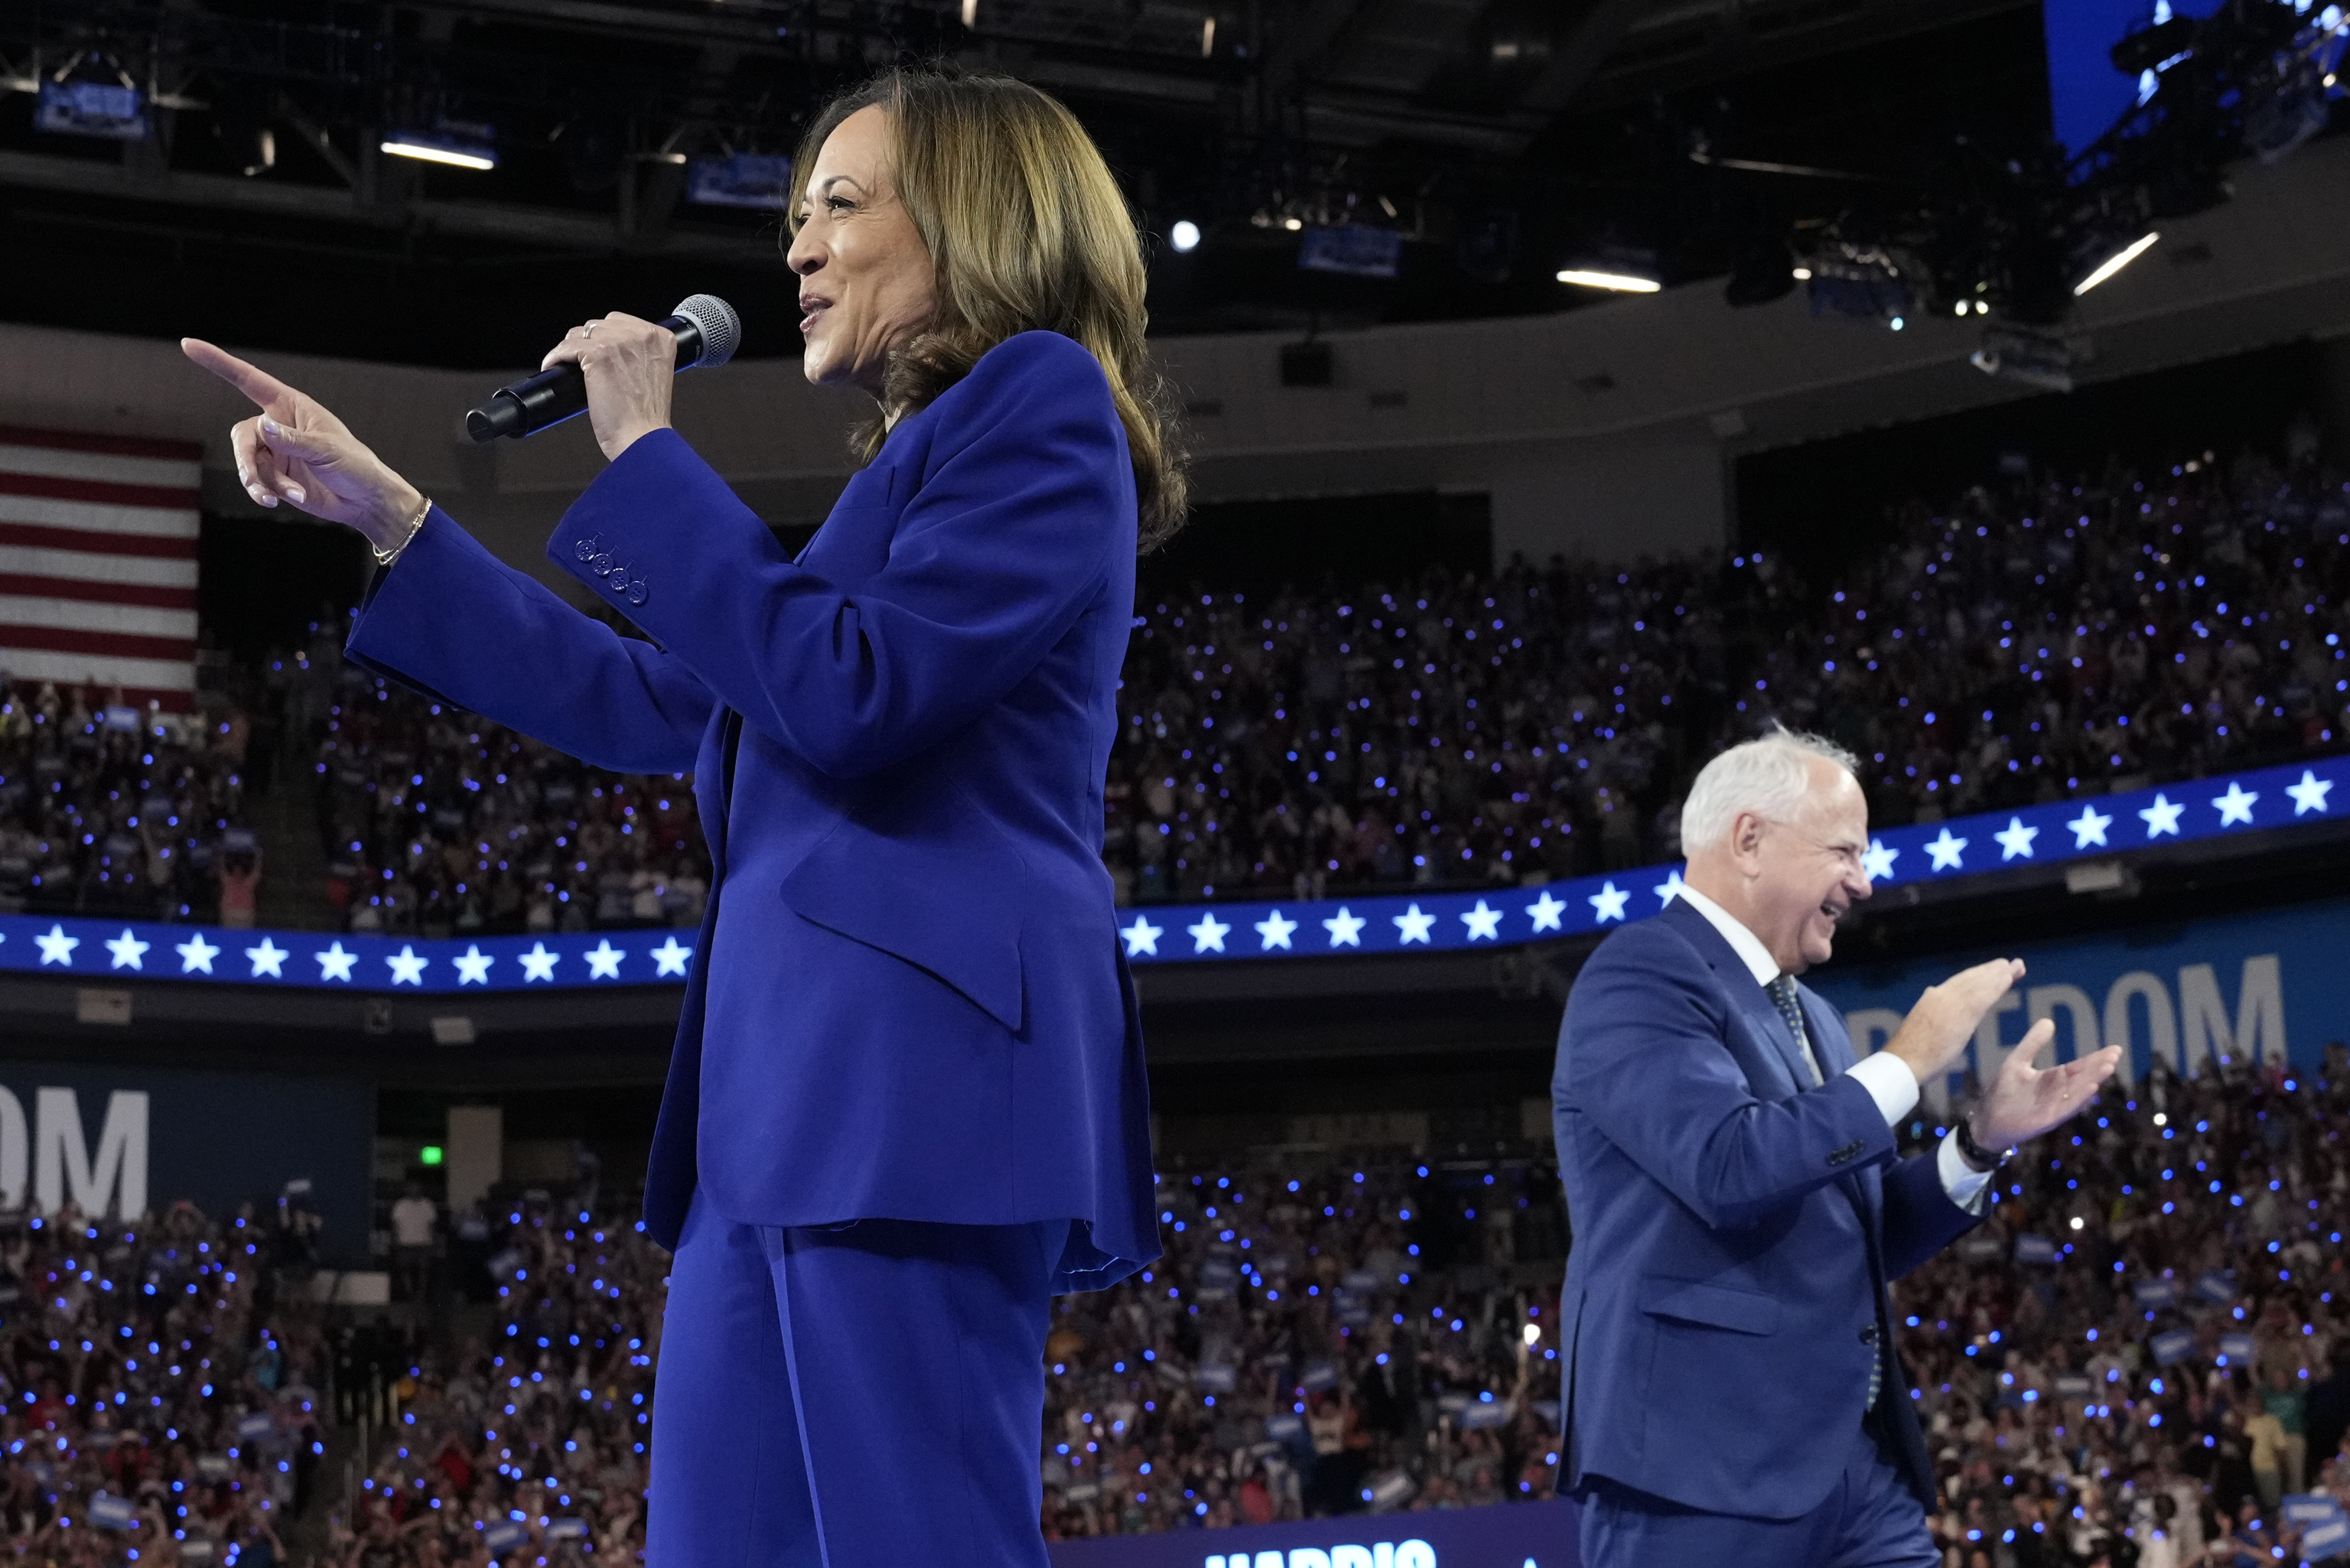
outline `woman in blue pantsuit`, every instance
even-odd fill
[[[255,496],[357,526],[383,557],[348,649],[366,666],[617,771],[691,773],[716,871],[661,1105],[647,1186],[648,1229],[676,1251],[658,1373],[648,1556],[655,1568],[1042,1564],[1037,1457],[1049,1296],[1110,1284],[1158,1256],[1142,1044],[1098,845],[1138,552],[1180,523],[1184,481],[1149,390],[1138,233],[1095,147],[1057,102],[1011,80],[892,72],[827,108],[795,164],[793,240],[809,379],[872,394],[863,466],[796,561],[668,425],[673,338],[649,322],[617,315],[575,328],[547,359],[581,365],[596,437],[611,463],[556,526],[549,556],[653,640],[624,639],[490,555],[314,401],[205,343],[185,348],[262,408],[233,431],[241,478]]]

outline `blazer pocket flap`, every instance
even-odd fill
[[[909,838],[845,821],[785,877],[780,890],[786,905],[805,919],[919,967],[948,985],[1010,1030],[1018,1032],[1024,1020],[1024,979],[1020,948],[1020,903],[1024,882],[1016,853],[992,825],[967,817],[963,827],[940,842],[924,834]]]
[[[1709,1283],[1661,1279],[1644,1281],[1639,1305],[1648,1314],[1758,1335],[1769,1335],[1778,1331],[1782,1306],[1776,1299],[1755,1292]]]

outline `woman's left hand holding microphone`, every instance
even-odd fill
[[[577,364],[586,380],[589,420],[598,443],[608,460],[617,459],[632,442],[652,431],[670,427],[678,340],[669,328],[639,317],[616,312],[575,328],[542,359],[542,370],[568,360]]]

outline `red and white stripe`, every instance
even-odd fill
[[[102,701],[119,685],[127,702],[144,708],[151,699],[168,711],[185,712],[194,705],[201,446],[188,442],[46,431],[0,426],[0,667],[20,688],[50,680],[61,685],[94,682]]]

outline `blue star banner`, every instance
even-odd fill
[[[0,915],[0,970],[104,978],[454,994],[473,991],[577,990],[615,985],[681,985],[690,971],[697,933],[671,929],[445,939],[226,929],[82,917]],[[1679,890],[1680,867],[1659,866],[1528,887],[1465,893],[1414,892],[1306,900],[1143,906],[1118,911],[1118,934],[1132,964],[1270,961],[1496,948],[1591,934],[1659,913]],[[2317,823],[2350,815],[2350,786],[2337,805],[2331,791],[2350,784],[2350,756],[1898,828],[1872,835],[1865,867],[1876,888],[1930,883]]]
[[[1505,946],[1590,933],[1659,913],[1680,888],[1679,867],[1659,866],[1515,889],[1283,903],[1145,907],[1120,911],[1121,930],[1128,960],[1135,964],[1403,952]],[[2350,757],[1898,828],[1873,835],[1864,859],[1874,888],[1955,880],[1991,872],[2114,856],[2134,850],[2307,824],[2350,814],[2350,786],[2339,809],[2329,798],[2336,784],[2350,784]]]
[[[161,980],[317,989],[445,993],[482,991],[577,990],[616,985],[681,985],[689,972],[697,932],[673,929],[439,940],[287,930],[259,930],[88,919],[0,916],[0,969],[117,981]]]

